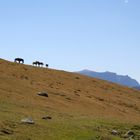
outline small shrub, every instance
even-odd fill
[[[75,77],[75,79],[81,79],[79,77]]]
[[[136,130],[140,130],[140,125],[134,125],[132,129]]]

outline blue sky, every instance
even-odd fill
[[[139,67],[140,54],[140,0],[119,0],[4,0],[0,2],[0,57],[12,61],[16,57],[23,57],[28,65],[35,60],[39,60],[49,64],[52,68],[70,71],[77,71],[83,69],[88,69],[96,71],[109,71],[116,72],[119,74],[129,75],[134,78],[140,81],[140,65]]]

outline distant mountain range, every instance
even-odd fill
[[[96,72],[88,70],[84,70],[77,72],[83,75],[86,75],[92,77],[104,80],[116,83],[122,85],[130,87],[133,87],[137,89],[140,89],[140,84],[134,79],[133,79],[127,75],[126,76],[120,75],[115,74],[117,73],[110,72],[106,71],[108,72]]]
[[[140,90],[140,86],[136,86],[138,87],[133,87],[136,89]]]

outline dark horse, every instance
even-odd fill
[[[33,65],[38,66],[39,66],[39,67],[44,65],[43,62],[36,61],[32,63]]]
[[[38,65],[38,66],[42,66],[43,68],[44,63],[43,62],[39,62]]]
[[[38,66],[39,61],[36,61],[32,63],[33,65],[34,67],[34,65],[37,66]]]
[[[15,58],[14,62],[20,63],[24,64],[24,59],[20,58]]]
[[[47,69],[49,66],[47,63],[46,65]]]

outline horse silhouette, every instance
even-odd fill
[[[38,65],[39,66],[43,67],[44,63],[43,62],[39,62]]]
[[[38,66],[39,61],[36,61],[32,63],[33,65],[34,67],[34,65],[37,66]]]
[[[49,66],[47,63],[46,65],[47,69]]]
[[[14,62],[20,63],[24,64],[24,59],[20,58],[15,58]]]
[[[39,67],[42,66],[43,68],[44,63],[42,62],[36,61],[32,63],[34,65]]]

